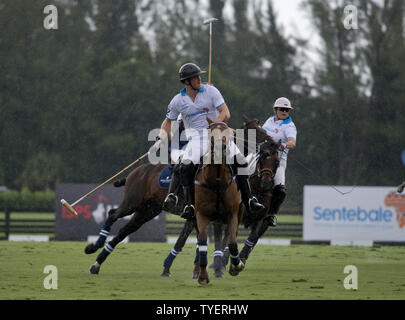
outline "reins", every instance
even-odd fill
[[[290,155],[289,156],[289,157],[306,170],[313,176],[323,183],[324,184],[332,188],[336,191],[342,195],[345,195],[351,193],[356,187],[357,186],[353,186],[351,190],[346,192],[341,191],[334,186],[326,182],[326,180],[325,180],[318,175],[316,174],[309,168],[301,162],[294,157]],[[286,152],[283,150],[281,150],[281,152]]]
[[[221,180],[221,167],[224,165],[218,165],[217,163],[217,171],[216,175],[215,184],[214,185],[206,183],[201,182],[195,179],[194,184],[197,185],[213,190],[219,195],[223,192],[227,190],[227,189],[232,183],[235,179],[231,166],[227,165],[226,166],[229,170],[231,174],[231,178],[227,181],[223,183]],[[203,179],[207,180],[204,174],[204,169],[208,165],[203,165],[196,171],[201,170]],[[228,125],[224,122],[214,122],[208,125],[210,126],[218,124],[222,124],[228,127]],[[217,199],[217,207],[218,205],[220,196],[218,196]]]
[[[289,157],[306,170],[313,176],[323,183],[324,184],[332,188],[336,191],[342,195],[345,195],[350,193],[354,190],[356,186],[353,186],[351,190],[347,192],[340,191],[340,190],[326,182],[326,180],[321,177],[313,172],[313,171],[293,156],[289,155]],[[250,123],[255,122],[258,124],[257,120],[254,119],[245,124],[241,127],[244,129],[249,129],[248,126]],[[286,153],[286,151],[284,150],[278,150],[274,148],[270,145],[269,147],[272,151],[276,150],[282,152],[282,153]],[[259,147],[269,141],[271,141],[267,139],[266,139],[262,142],[257,144]],[[247,140],[234,136],[236,140],[237,139],[242,140],[247,143]]]

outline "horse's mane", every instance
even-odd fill
[[[273,139],[272,137],[268,135],[266,130],[260,126],[259,121],[258,119],[254,118],[250,120],[249,123],[245,124],[245,128],[248,129],[256,129],[256,142],[259,143],[260,143],[266,140],[271,143],[270,144],[270,145],[277,144]]]

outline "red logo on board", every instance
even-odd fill
[[[403,228],[405,225],[405,197],[404,195],[396,194],[393,190],[391,193],[386,196],[384,202],[386,206],[390,207],[394,207],[396,211],[396,216],[399,228]]]

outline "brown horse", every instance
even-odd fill
[[[116,221],[120,218],[133,214],[128,223],[121,228],[118,233],[104,248],[97,258],[95,263],[90,268],[91,273],[96,274],[99,272],[101,265],[119,242],[123,240],[130,234],[137,231],[141,226],[161,213],[162,209],[162,205],[167,193],[167,189],[161,189],[158,185],[158,178],[160,173],[165,166],[164,164],[155,165],[150,163],[146,163],[138,167],[131,172],[126,179],[113,183],[117,187],[125,185],[124,197],[119,207],[109,211],[108,216],[96,242],[88,244],[85,248],[85,254],[91,254],[103,247],[112,225]],[[183,197],[180,191],[179,198],[179,202],[174,212],[179,215],[183,208]]]
[[[240,256],[245,265],[248,257],[259,239],[266,231],[269,226],[268,213],[270,209],[274,181],[273,179],[279,164],[278,156],[278,152],[281,142],[276,143],[259,124],[258,119],[250,119],[243,115],[244,123],[241,129],[248,130],[255,130],[256,134],[256,141],[259,148],[259,153],[258,166],[257,166],[254,174],[250,177],[250,181],[253,191],[260,201],[266,208],[263,216],[259,219],[245,221],[245,226],[250,225],[250,233],[241,252]]]
[[[266,208],[264,215],[266,215],[270,207],[273,184],[273,179],[279,163],[278,158],[278,151],[280,144],[273,141],[259,124],[257,119],[250,119],[244,115],[242,128],[244,131],[243,139],[244,143],[244,155],[253,154],[257,157],[255,162],[256,166],[253,174],[249,176],[249,180],[253,193]],[[240,254],[240,257],[244,263],[253,248],[252,244],[256,244],[258,240],[267,229],[269,223],[262,216],[258,217],[253,217],[246,215],[244,206],[241,202],[240,208],[239,221],[243,223],[251,229],[248,239],[245,241],[245,245]],[[229,251],[225,250],[225,258],[222,258],[224,254],[224,249],[227,245],[228,239],[228,231],[221,222],[214,222],[214,229],[215,247],[213,268],[215,277],[223,277],[223,266],[228,260],[226,256]],[[191,220],[187,220],[173,248],[164,261],[162,276],[170,276],[170,269],[178,253],[182,251],[187,239],[195,227],[195,221]],[[193,278],[198,278],[199,266],[198,267],[199,254],[197,249],[196,256],[194,261],[195,267],[193,273]],[[248,130],[255,130],[255,143],[249,140]],[[222,238],[223,231],[225,231],[225,236]],[[251,151],[250,145],[255,147]]]
[[[197,238],[199,253],[199,271],[198,282],[203,285],[209,283],[208,273],[206,269],[207,265],[207,226],[211,220],[216,220],[228,224],[229,238],[228,242],[231,255],[231,262],[229,273],[233,276],[237,276],[244,267],[244,263],[240,260],[237,245],[237,234],[239,219],[239,205],[241,201],[231,166],[226,163],[226,157],[227,143],[234,132],[223,122],[214,122],[208,119],[209,127],[211,130],[211,151],[209,154],[210,159],[200,167],[195,179],[195,210],[198,232]],[[218,164],[218,154],[221,160]]]

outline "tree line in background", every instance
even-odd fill
[[[404,177],[400,155],[404,148],[403,135],[405,92],[402,87],[405,82],[405,49],[404,2],[400,0],[351,0],[358,10],[358,29],[347,30],[343,24],[345,1],[301,0],[302,8],[311,18],[313,30],[320,36],[322,47],[317,53],[319,58],[308,75],[307,40],[287,37],[270,0],[222,0],[190,1],[126,0],[102,1],[54,0],[53,4],[58,8],[58,30],[47,30],[43,28],[44,8],[49,1],[0,0],[0,183],[14,189],[26,187],[32,190],[52,189],[56,183],[102,182],[147,151],[152,142],[147,141],[149,130],[159,127],[165,116],[168,103],[182,86],[178,79],[178,69],[184,62],[195,62],[207,71],[209,42],[208,27],[201,24],[205,18],[216,17],[213,38],[213,83],[222,92],[231,112],[230,125],[235,128],[241,127],[243,114],[257,118],[263,123],[272,113],[272,104],[277,97],[286,96],[293,102],[292,118],[298,128],[297,147],[290,154],[287,172],[288,203],[296,205],[302,204],[302,187],[307,184],[354,185],[396,185]]]

